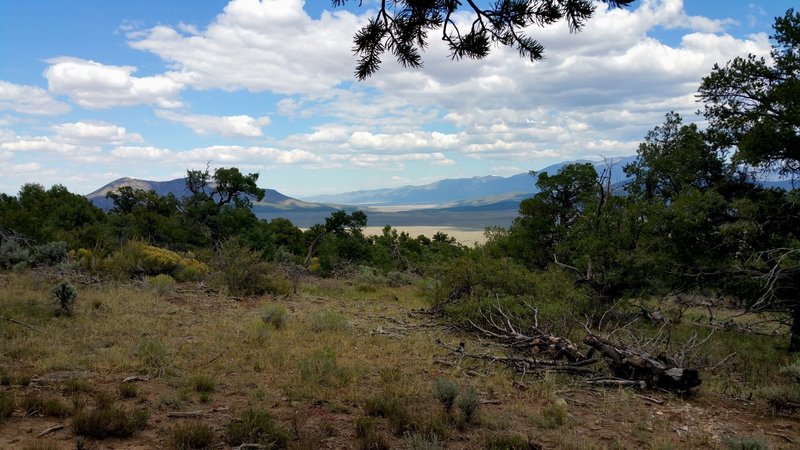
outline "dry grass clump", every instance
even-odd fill
[[[0,392],[0,424],[6,419],[11,416],[16,408],[16,404],[14,400],[13,396],[6,392]]]
[[[168,373],[169,363],[169,359],[165,345],[160,340],[152,338],[143,338],[140,342],[137,349],[137,355],[141,363],[142,369],[147,374],[157,377],[162,377]]]
[[[245,443],[265,445],[271,448],[286,448],[290,437],[288,431],[276,423],[272,415],[265,411],[254,409],[247,409],[241,414],[240,419],[229,423],[226,430],[225,439],[228,444],[235,446]]]
[[[79,409],[72,418],[72,428],[76,435],[85,436],[97,439],[102,439],[108,437],[117,437],[121,438],[128,437],[146,425],[149,417],[148,411],[143,409],[129,410],[121,406],[113,404],[105,404],[105,400],[95,409]]]
[[[201,422],[189,422],[191,423],[180,424],[176,425],[170,429],[169,436],[167,440],[167,448],[175,450],[195,450],[213,448],[218,445],[220,439],[212,427]]]
[[[61,417],[65,417],[69,415],[70,409],[59,397],[43,395],[43,394],[32,392],[23,397],[18,405],[30,416],[38,415],[42,416]]]
[[[138,396],[138,387],[135,383],[131,382],[122,382],[118,387],[117,392],[121,398],[126,399],[134,398]]]
[[[333,311],[325,310],[321,310],[311,314],[311,326],[312,330],[318,333],[325,332],[332,332],[343,331],[348,328],[347,318],[343,315]]]

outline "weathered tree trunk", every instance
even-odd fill
[[[789,348],[790,352],[800,352],[800,299],[795,301],[793,312],[793,320],[791,328],[790,344]]]
[[[584,343],[603,355],[615,376],[631,380],[641,380],[646,382],[648,386],[681,392],[687,392],[701,383],[697,370],[679,367],[671,359],[664,357],[655,358],[645,352],[637,351],[615,345],[608,341],[595,335],[589,334],[584,339]]]

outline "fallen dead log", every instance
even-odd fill
[[[626,380],[645,381],[647,386],[685,393],[700,385],[701,381],[697,370],[680,367],[671,359],[663,356],[655,357],[643,352],[616,345],[609,341],[593,334],[587,334],[584,339],[585,343],[604,357],[615,376]]]
[[[538,328],[538,318],[530,331],[524,333],[515,327],[512,320],[499,306],[495,306],[494,310],[499,317],[491,313],[481,312],[488,325],[481,326],[469,320],[470,325],[477,331],[510,349],[524,353],[529,351],[535,355],[545,355],[553,360],[565,359],[573,364],[589,359],[586,355],[580,352],[575,344],[565,338],[548,334]]]
[[[204,412],[199,410],[198,411],[176,412],[168,412],[166,417],[173,418],[194,418],[203,416]]]

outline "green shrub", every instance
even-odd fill
[[[360,266],[356,274],[354,275],[353,279],[356,283],[360,283],[368,285],[374,285],[387,284],[388,280],[386,276],[382,274],[376,269],[374,267],[366,266]]]
[[[25,265],[29,262],[30,256],[29,250],[21,245],[17,240],[11,239],[0,241],[0,268],[7,269],[16,267],[20,265]]]
[[[769,446],[767,442],[764,438],[751,436],[737,437],[726,436],[722,438],[722,443],[725,448],[729,450],[768,450]]]
[[[174,291],[176,286],[176,281],[172,276],[165,274],[159,274],[159,275],[148,277],[146,279],[146,283],[151,290],[159,297],[171,296]]]
[[[245,296],[269,294],[289,294],[292,290],[290,281],[273,265],[263,261],[260,253],[251,250],[244,245],[236,238],[230,238],[221,245],[216,253],[214,262],[216,271],[213,277],[214,282],[224,288],[229,295],[238,296]]]
[[[209,425],[199,422],[192,422],[194,423],[179,424],[171,428],[167,442],[167,447],[176,450],[193,450],[206,449],[214,447],[218,444],[219,439],[215,432]]]
[[[264,324],[270,325],[277,329],[281,329],[284,328],[288,320],[288,313],[285,307],[282,305],[272,303],[262,306],[259,312],[259,315]]]
[[[162,342],[158,340],[150,338],[143,338],[140,342],[137,349],[137,355],[141,363],[144,372],[156,377],[160,377],[167,374],[169,365],[168,356],[166,348]]]
[[[37,266],[54,266],[67,260],[67,247],[66,242],[52,242],[43,245],[35,246],[31,258],[31,263]]]
[[[252,409],[247,409],[241,415],[240,420],[230,422],[227,427],[225,436],[226,442],[232,446],[236,446],[245,443],[268,445],[272,448],[286,448],[289,438],[289,431],[276,424],[274,419],[267,411]]]
[[[68,416],[70,411],[68,406],[57,397],[47,396],[37,393],[28,393],[22,400],[19,405],[28,415],[36,415],[58,417],[64,417]]]
[[[51,295],[58,301],[58,313],[69,316],[73,313],[74,304],[77,298],[77,291],[72,284],[66,281],[62,281],[51,289]]]
[[[461,395],[457,398],[457,406],[463,415],[466,423],[471,423],[481,404],[477,392],[473,386],[468,386]]]
[[[6,392],[0,391],[0,424],[7,418],[11,416],[16,408],[16,405],[13,396]]]
[[[446,412],[450,412],[458,394],[458,386],[453,382],[444,378],[440,378],[435,381],[435,393],[436,397],[445,408]]]
[[[327,310],[321,310],[312,314],[310,319],[311,321],[311,329],[316,332],[337,331],[342,331],[348,328],[348,323],[346,317],[341,314]]]
[[[144,427],[147,423],[150,414],[145,410],[135,410],[131,411],[116,405],[104,405],[104,407],[93,409],[82,409],[76,412],[72,420],[73,431],[78,435],[101,439],[108,437],[118,437],[122,438],[131,436],[134,432]]]
[[[457,289],[447,294],[453,296],[444,308],[447,317],[458,325],[468,327],[470,322],[487,325],[486,313],[494,313],[498,307],[515,319],[517,325],[523,328],[533,325],[536,318],[542,323],[549,323],[555,326],[561,324],[563,329],[554,329],[555,333],[566,332],[567,325],[578,320],[585,320],[585,314],[592,314],[590,293],[586,288],[576,287],[570,278],[561,270],[553,269],[538,273],[527,272],[527,268],[508,268],[511,278],[518,279],[511,283],[512,289],[493,285],[492,289],[486,289],[479,284],[470,288],[463,286],[459,289],[473,289],[470,293],[460,295]]]

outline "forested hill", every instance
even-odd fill
[[[186,178],[182,178],[166,181],[154,181],[137,179],[125,177],[111,182],[87,195],[86,196],[94,205],[102,209],[107,210],[113,206],[113,202],[106,198],[106,193],[114,191],[122,187],[130,187],[136,190],[153,191],[160,196],[165,196],[171,193],[179,199],[191,195],[186,186]],[[290,207],[296,207],[300,208],[317,206],[303,201],[292,198],[272,189],[267,189],[263,201],[265,203]]]

